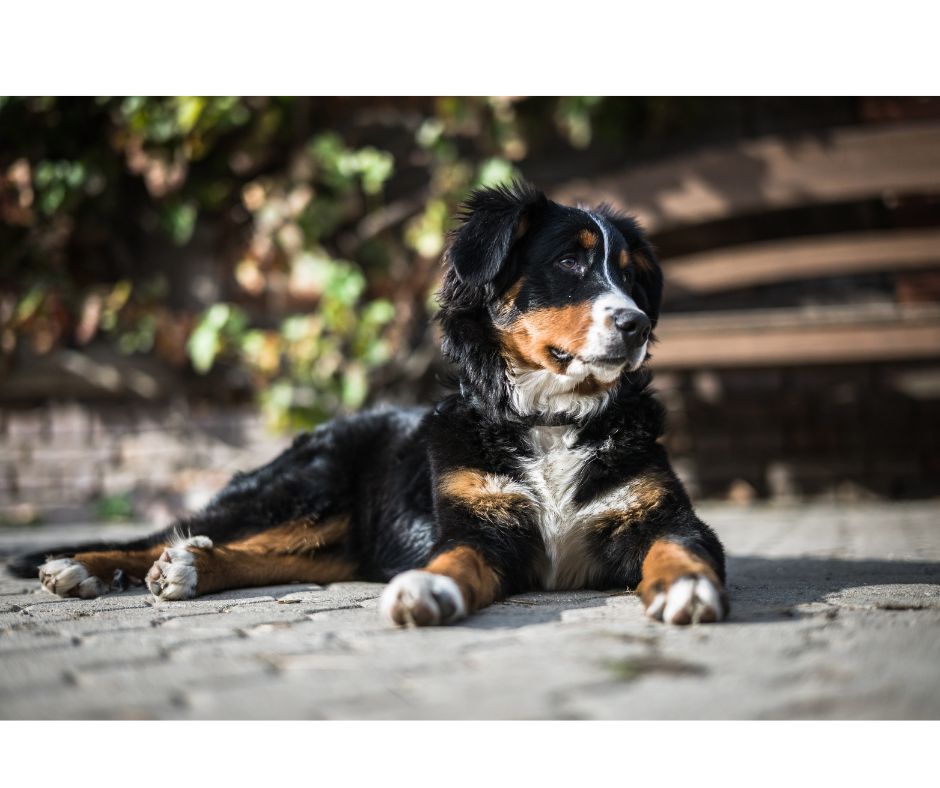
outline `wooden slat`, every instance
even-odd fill
[[[928,307],[913,309],[880,308],[870,309],[762,310],[743,313],[687,315],[671,320],[667,314],[657,329],[659,342],[653,349],[653,369],[685,369],[709,367],[737,367],[887,361],[933,358],[940,359],[940,310]]]
[[[820,277],[856,274],[868,272],[918,269],[940,264],[940,229],[929,228],[807,237],[735,247],[668,259],[665,263],[667,283],[683,292],[704,294],[772,283]]]
[[[803,205],[879,197],[893,193],[922,193],[940,190],[940,122],[925,122],[874,127],[850,127],[796,137],[769,137],[730,147],[708,149],[655,164],[629,168],[605,178],[570,181],[552,190],[552,196],[562,201],[609,201],[636,214],[649,231],[653,232],[744,214]]]

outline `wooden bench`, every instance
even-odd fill
[[[708,149],[656,163],[632,167],[605,178],[569,181],[552,190],[552,196],[562,201],[607,201],[633,212],[651,232],[771,210],[908,193],[936,192],[940,187],[940,125],[935,120],[913,123],[851,127],[792,137],[768,137],[726,147]]]
[[[804,237],[728,248],[671,258],[666,263],[669,287],[683,294],[705,295],[753,286],[820,277],[842,276],[881,271],[901,271],[940,267],[940,228],[866,232]]]
[[[664,315],[657,329],[659,343],[653,347],[654,369],[673,370],[751,366],[759,367],[940,358],[940,305],[901,307],[884,304],[797,309],[769,309],[700,314]]]

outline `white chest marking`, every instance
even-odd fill
[[[530,430],[530,439],[535,455],[524,463],[526,479],[538,504],[538,524],[545,546],[547,560],[542,579],[546,589],[581,588],[592,580],[592,564],[585,551],[583,526],[590,520],[582,515],[574,499],[585,466],[591,455],[590,449],[573,448],[577,438],[577,430],[570,427],[535,427]]]

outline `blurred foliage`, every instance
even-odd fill
[[[218,376],[221,393],[233,379],[256,393],[274,426],[309,425],[366,401],[377,375],[409,385],[426,371],[429,362],[411,363],[432,340],[427,328],[442,250],[456,204],[476,185],[506,182],[531,162],[548,161],[581,170],[625,161],[625,150],[643,151],[656,141],[685,133],[715,115],[707,99],[491,98],[405,98],[101,97],[92,99],[0,98],[0,364],[4,370],[62,347],[80,349],[96,343],[126,356],[144,355],[189,374]]]
[[[124,492],[105,496],[97,500],[95,506],[95,512],[99,521],[106,522],[122,522],[130,520],[134,515],[133,497],[131,492]]]

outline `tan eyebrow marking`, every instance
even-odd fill
[[[629,256],[626,250],[621,250],[619,257],[619,264],[622,269],[626,268],[629,263]]]
[[[652,273],[654,269],[654,265],[651,259],[646,256],[645,254],[640,251],[634,251],[633,256],[633,261],[638,272]]]
[[[587,229],[582,229],[578,235],[578,240],[582,247],[589,251],[597,245],[599,239],[597,234]]]

